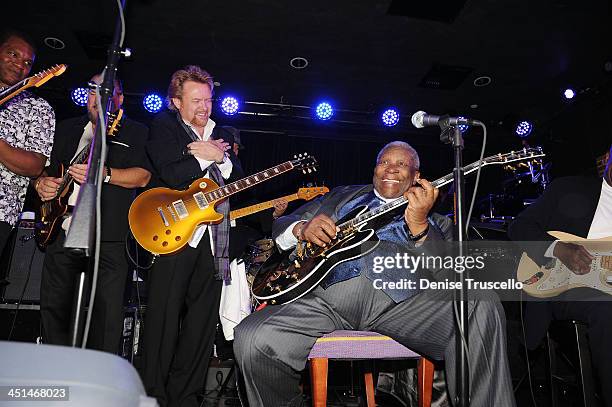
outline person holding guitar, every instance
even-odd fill
[[[46,101],[28,92],[24,91],[0,106],[0,255],[5,245],[22,209],[30,179],[40,175],[51,152],[55,126],[55,113]],[[7,29],[0,36],[0,91],[16,84],[26,78],[30,72],[34,62],[36,48],[33,42],[26,34]]]
[[[528,242],[523,246],[529,257],[539,265],[547,264],[550,260],[558,259],[572,272],[578,275],[589,274],[594,260],[593,255],[577,242],[579,238],[591,239],[612,238],[612,158],[609,158],[602,178],[581,176],[565,177],[554,180],[536,202],[523,211],[509,227],[508,235],[513,240],[519,242]],[[546,333],[552,319],[575,319],[588,324],[588,338],[591,350],[593,367],[601,385],[600,393],[606,407],[612,407],[612,358],[612,349],[609,345],[609,339],[612,335],[612,304],[610,296],[590,288],[575,288],[557,297],[558,301],[553,301],[542,303],[526,302],[526,346],[531,349],[535,349]],[[578,237],[575,242],[557,241],[548,232],[559,231],[568,233]]]
[[[78,275],[89,263],[87,258],[73,256],[62,246],[70,226],[72,209],[76,203],[80,184],[84,182],[86,177],[88,154],[98,121],[99,114],[94,88],[102,82],[102,75],[94,75],[91,80],[86,115],[65,120],[57,124],[56,141],[52,151],[50,163],[44,174],[35,181],[35,189],[45,204],[54,203],[58,217],[51,224],[55,225],[55,233],[50,232],[45,243],[47,247],[42,272],[40,306],[44,343],[68,346],[73,300]],[[120,123],[109,118],[109,123],[115,126],[112,131],[107,131],[107,141],[108,151],[101,197],[102,221],[99,276],[88,347],[116,354],[119,348],[123,324],[123,298],[129,269],[125,249],[125,239],[128,232],[128,211],[137,189],[146,186],[151,176],[150,167],[145,148],[149,131],[144,125],[121,115],[122,119]],[[116,79],[111,100],[111,114],[122,113],[123,93],[121,82]]]
[[[358,258],[337,263],[315,288],[293,301],[282,305],[269,305],[245,318],[235,329],[234,353],[243,376],[250,407],[286,406],[301,405],[299,384],[300,372],[305,368],[309,351],[319,337],[335,330],[367,330],[387,335],[408,347],[438,360],[445,359],[450,396],[454,398],[455,329],[452,290],[377,289],[374,284],[371,264]],[[318,249],[334,245],[342,219],[364,205],[372,210],[405,196],[408,204],[372,226],[379,243],[365,256],[392,255],[403,249],[408,251],[422,245],[452,240],[452,221],[444,216],[430,212],[439,192],[429,181],[420,177],[418,154],[408,143],[397,141],[388,144],[379,152],[374,170],[373,185],[338,187],[323,197],[305,204],[291,214],[277,219],[273,226],[273,237],[280,249],[288,249],[305,243]],[[470,301],[469,338],[470,354],[471,406],[515,406],[506,353],[505,318],[499,300],[485,297]],[[386,280],[393,281],[411,277],[406,269],[390,269],[385,271]]]
[[[158,400],[161,406],[198,406],[197,396],[204,385],[217,324],[222,279],[229,277],[229,206],[226,200],[216,207],[225,217],[218,225],[198,225],[187,245],[180,251],[157,258],[148,276],[147,287],[148,296],[144,344],[142,377],[147,393]],[[200,67],[191,65],[174,72],[169,83],[167,101],[169,110],[158,114],[150,127],[150,140],[147,150],[155,171],[155,185],[182,191],[200,177],[211,178],[221,187],[239,171],[240,166],[231,147],[234,141],[230,132],[216,125],[210,117],[212,110],[213,78]]]

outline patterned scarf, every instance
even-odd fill
[[[221,223],[208,226],[214,242],[214,256],[215,278],[230,281],[231,277],[229,265],[229,231],[230,227],[229,216],[229,199],[225,200],[216,206],[216,210],[224,216]],[[221,187],[225,185],[224,180],[220,171],[214,162],[207,169],[212,179]],[[201,140],[190,127],[185,124],[178,112],[177,115],[177,120],[188,134],[193,141],[197,141]],[[214,138],[213,133],[210,138]]]

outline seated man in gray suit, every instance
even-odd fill
[[[373,283],[371,267],[364,267],[361,259],[342,262],[332,270],[319,286],[304,296],[289,304],[269,306],[249,316],[236,328],[234,348],[238,364],[243,375],[250,407],[300,406],[299,372],[305,368],[308,354],[318,337],[335,330],[367,330],[387,335],[411,349],[435,359],[446,361],[449,395],[455,397],[455,331],[452,290],[378,290]],[[375,207],[404,196],[409,200],[404,211],[375,230],[381,244],[373,251],[377,255],[387,243],[401,247],[410,248],[429,242],[452,240],[451,220],[437,214],[428,215],[439,193],[430,182],[420,178],[418,154],[409,144],[397,141],[387,144],[378,154],[372,185],[339,187],[320,199],[307,203],[291,214],[277,219],[273,227],[273,236],[281,249],[289,249],[302,240],[323,247],[337,234],[336,221],[358,206]],[[505,318],[501,304],[494,298],[469,302],[469,364],[471,384],[471,407],[515,406],[506,354]]]

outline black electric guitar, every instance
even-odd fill
[[[68,200],[73,191],[74,179],[68,172],[61,163],[59,169],[62,179],[56,197],[41,204],[37,220],[35,224],[34,236],[37,244],[41,249],[45,249],[56,237],[61,223],[61,219],[68,209]],[[116,135],[122,125],[123,111],[121,108],[117,113],[108,113],[107,128],[107,136],[112,136]],[[70,163],[70,165],[87,163],[89,152],[93,138],[85,147],[80,150]]]
[[[255,299],[262,303],[275,304],[289,303],[301,297],[316,287],[336,265],[360,257],[376,248],[379,242],[375,233],[376,229],[384,224],[386,216],[405,205],[407,201],[403,196],[393,201],[370,210],[367,206],[357,207],[335,223],[339,229],[335,238],[324,248],[307,243],[295,256],[292,252],[277,253],[270,258],[256,276],[252,286],[252,292]],[[525,149],[504,154],[498,154],[483,159],[482,166],[498,164],[504,165],[512,162],[536,159],[545,156],[541,148],[527,148]],[[431,182],[434,187],[441,187],[453,181],[452,173]],[[476,171],[481,163],[478,161],[463,168],[466,175]]]

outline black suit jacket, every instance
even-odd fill
[[[204,176],[206,171],[202,171],[198,162],[194,156],[186,154],[187,147],[193,140],[177,119],[177,113],[170,111],[165,111],[158,114],[150,126],[150,133],[147,151],[154,169],[155,173],[150,186],[163,186],[178,190],[185,189],[195,180]],[[234,141],[233,135],[225,129],[216,125],[210,138],[217,139],[221,138],[232,145]],[[234,168],[229,182],[235,178],[234,174],[242,172],[235,170],[241,166],[231,148],[228,152]]]
[[[107,138],[108,151],[107,156],[107,166],[114,168],[123,168],[139,167],[151,171],[145,148],[148,136],[148,128],[142,124],[125,117],[118,133]],[[123,241],[128,231],[128,221],[127,217],[130,205],[136,195],[136,190],[109,184],[103,184],[101,200],[102,214],[102,241]],[[52,176],[59,176],[59,163],[63,164],[66,170],[74,156],[84,129],[89,121],[88,116],[81,116],[59,122],[56,127],[55,139],[50,159],[50,165],[47,170],[48,174]]]
[[[602,178],[572,176],[559,178],[552,182],[538,200],[521,213],[509,227],[508,234],[511,240],[515,241],[536,262],[541,265],[547,261],[544,256],[546,250],[555,239],[546,232],[551,231],[562,231],[586,238],[596,210],[601,191]],[[526,307],[526,336],[527,346],[531,349],[536,348],[544,336],[553,317],[553,302],[527,302]]]
[[[529,244],[526,251],[532,259],[540,264],[545,262],[544,253],[554,239],[547,231],[561,231],[573,234],[580,237],[586,238],[596,210],[601,191],[602,178],[572,176],[560,178],[551,183],[539,199],[520,214],[510,226],[508,232],[510,239],[519,242],[525,241],[542,242],[541,244]]]

